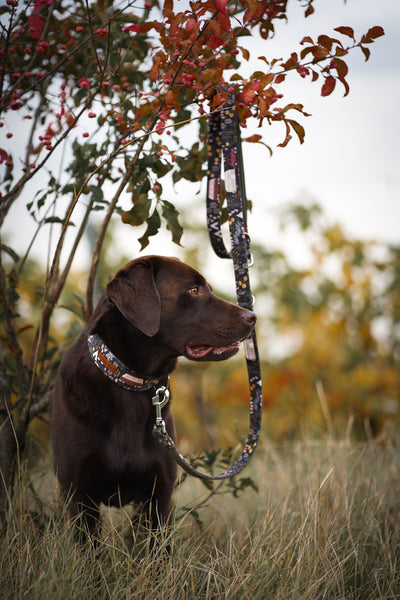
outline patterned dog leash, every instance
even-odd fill
[[[247,201],[245,192],[240,133],[234,90],[228,90],[228,100],[224,110],[210,115],[209,125],[208,146],[207,219],[210,238],[213,249],[219,257],[233,259],[238,305],[251,310],[253,305],[249,276],[249,267],[251,263],[250,242],[247,230]],[[156,422],[154,428],[154,433],[161,444],[169,451],[184,471],[193,476],[209,480],[221,480],[236,475],[246,466],[254,453],[260,436],[262,413],[262,392],[261,371],[255,330],[244,342],[250,392],[250,421],[247,441],[238,460],[225,472],[215,475],[211,475],[200,472],[187,462],[177,449],[174,442],[168,434],[160,410],[168,402],[169,394],[167,387],[160,387],[153,398],[153,403],[156,409]],[[221,232],[221,206],[220,199],[222,154],[224,163],[225,185],[232,252],[226,251]]]

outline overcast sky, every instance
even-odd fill
[[[333,34],[333,28],[342,25],[351,25],[358,36],[372,26],[381,24],[386,34],[370,46],[371,56],[367,63],[359,49],[353,50],[348,57],[350,94],[343,97],[340,83],[332,95],[326,98],[320,97],[320,86],[293,76],[287,86],[287,100],[301,101],[312,116],[301,121],[307,131],[303,146],[294,139],[286,149],[277,149],[271,159],[264,160],[260,148],[246,146],[246,178],[249,196],[255,200],[256,212],[263,207],[274,207],[286,202],[309,197],[321,203],[330,217],[343,223],[350,234],[392,242],[400,244],[400,156],[399,145],[400,123],[399,113],[400,81],[400,0],[350,0],[345,4],[340,0],[315,0],[315,14],[305,20],[296,2],[290,2],[289,24],[282,23],[274,40],[268,43],[268,54],[274,56],[288,56],[295,43],[305,35]]]

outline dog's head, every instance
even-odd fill
[[[118,310],[128,322],[144,335],[169,348],[177,355],[183,355],[192,360],[222,360],[234,355],[238,350],[240,342],[249,335],[257,319],[253,312],[237,306],[214,295],[211,288],[200,273],[178,259],[155,256],[149,256],[132,261],[123,267],[109,283],[106,290],[106,297]]]

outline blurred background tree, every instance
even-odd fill
[[[400,316],[400,248],[371,241],[352,239],[336,224],[328,222],[318,205],[291,204],[283,207],[278,215],[271,214],[271,220],[278,219],[283,230],[294,229],[301,232],[308,247],[308,268],[294,267],[291,257],[280,250],[269,250],[259,244],[253,244],[254,265],[251,272],[257,311],[264,386],[264,429],[270,439],[289,439],[305,435],[344,435],[346,431],[361,439],[379,435],[385,427],[398,426],[400,414],[400,372],[399,368]],[[204,381],[197,382],[197,391],[202,390],[208,406],[202,427],[211,423],[210,438],[219,430],[233,444],[234,423],[237,419],[240,434],[245,434],[247,423],[248,390],[245,370],[240,362],[233,360],[226,364],[203,366]],[[196,240],[186,256],[199,267],[211,260],[207,250],[207,233],[204,227],[191,232],[191,240]],[[217,276],[213,287],[220,296],[226,294],[226,287],[219,289]],[[183,403],[182,414],[187,414],[188,397]],[[188,365],[179,372],[192,371],[192,366]],[[181,401],[177,399],[179,414]],[[188,222],[195,223],[194,215]]]

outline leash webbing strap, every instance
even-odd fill
[[[244,178],[239,125],[236,110],[235,94],[233,90],[228,93],[228,101],[223,111],[210,115],[208,145],[207,221],[212,246],[217,255],[223,258],[233,259],[238,304],[243,308],[252,309],[253,299],[251,292],[249,276],[250,246],[246,218],[247,202],[244,185]],[[163,428],[156,425],[154,431],[159,441],[174,457],[177,463],[189,474],[206,480],[222,480],[237,474],[247,465],[257,446],[261,430],[262,408],[262,392],[261,371],[255,330],[244,343],[250,390],[250,421],[247,441],[238,460],[225,472],[215,475],[210,475],[200,472],[187,462],[177,449],[174,442]],[[221,232],[221,204],[220,200],[221,184],[221,170],[222,154],[224,161],[225,185],[231,246],[231,252],[226,251]]]

